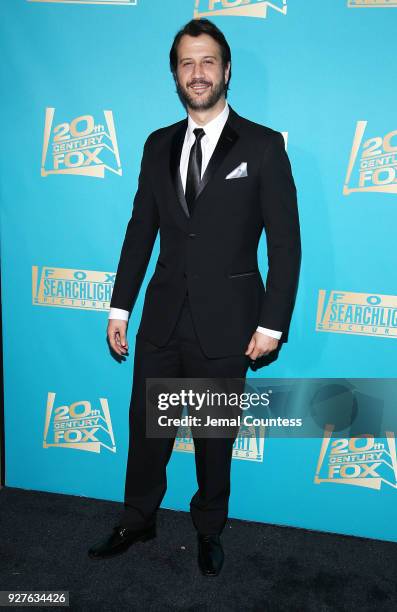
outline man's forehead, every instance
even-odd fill
[[[206,34],[201,34],[200,36],[194,37],[187,35],[183,35],[178,46],[178,52],[179,60],[186,56],[191,56],[195,55],[219,57],[221,54],[219,44],[210,36]]]

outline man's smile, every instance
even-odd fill
[[[192,84],[191,84],[187,87],[190,89],[195,93],[199,95],[201,95],[207,91],[211,86],[211,84],[207,82],[197,82]]]

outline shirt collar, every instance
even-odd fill
[[[225,102],[225,106],[223,110],[213,119],[204,125],[198,125],[192,118],[188,113],[188,122],[187,135],[189,140],[194,138],[193,129],[202,127],[205,131],[205,134],[211,142],[215,142],[217,141],[227,120],[229,113],[229,106],[226,100]]]

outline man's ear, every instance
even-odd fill
[[[175,85],[178,90],[178,82],[177,78],[176,71],[172,71],[172,74]]]
[[[225,81],[227,85],[230,77],[230,62],[227,62],[225,69],[224,68],[225,80]]]

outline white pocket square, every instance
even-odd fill
[[[247,169],[247,162],[242,162],[224,178],[228,179],[232,179],[244,177],[248,176]]]

